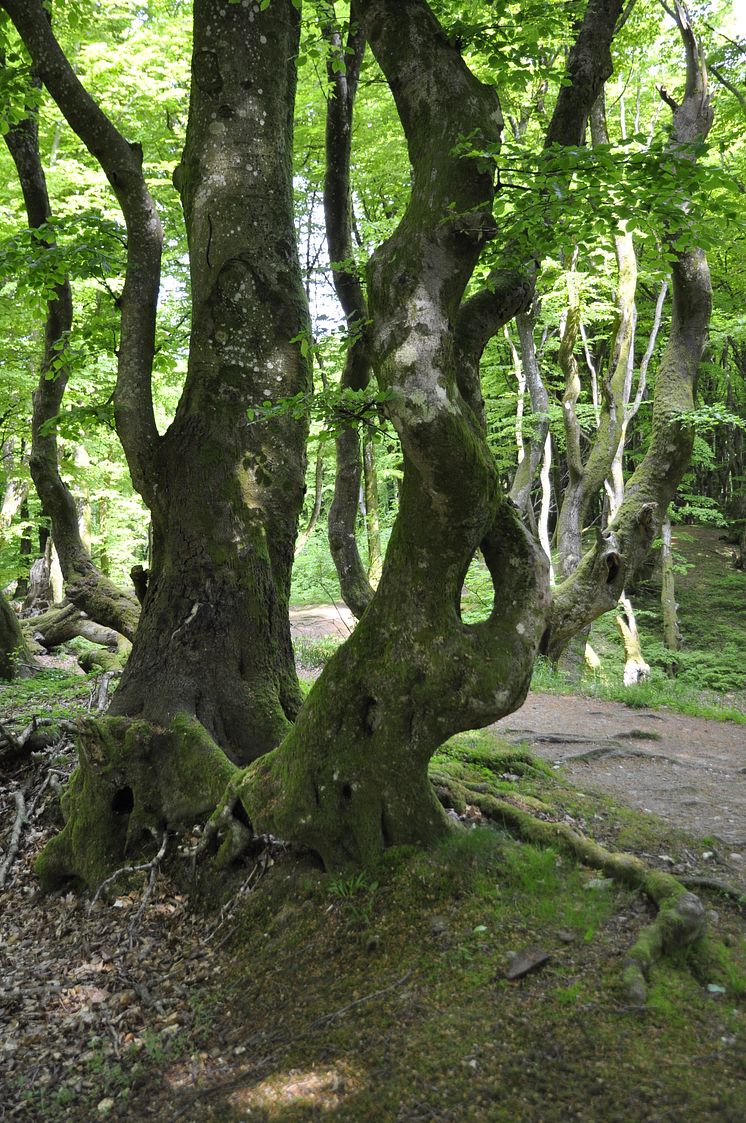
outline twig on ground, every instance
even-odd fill
[[[160,850],[156,856],[148,862],[132,866],[120,867],[100,884],[88,908],[89,915],[104,890],[121,876],[146,871],[151,872],[160,862],[165,850],[167,838],[165,831]]]
[[[159,851],[151,861],[148,881],[139,908],[128,929],[128,940],[130,949],[133,943],[134,934],[138,926],[154,888],[158,870],[161,862],[166,853],[168,838],[168,831],[164,832]]]
[[[313,1021],[309,1026],[309,1030],[321,1025],[329,1023],[356,1007],[362,1004],[382,996],[403,985],[412,975],[411,969],[394,982],[385,987],[369,993],[338,1009],[329,1014],[321,1016]]]
[[[12,733],[0,722],[0,740],[6,744],[6,750],[0,756],[15,756],[21,754],[33,735],[39,728],[51,725],[51,718],[40,718],[35,716],[19,734]]]
[[[0,870],[0,889],[4,888],[8,873],[18,853],[23,826],[27,819],[25,798],[23,790],[19,789],[13,794],[16,807],[16,816],[11,833],[7,852]]]

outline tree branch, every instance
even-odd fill
[[[155,323],[160,274],[162,231],[158,215],[144,179],[141,147],[126,140],[82,85],[55,38],[41,0],[0,0],[0,6],[6,10],[31,56],[35,70],[70,125],[106,174],[124,215],[128,237],[127,267],[121,302],[121,331],[115,409],[118,432],[127,457],[135,486],[149,504],[155,501],[155,457],[159,438],[153,411],[151,376],[155,342]]]

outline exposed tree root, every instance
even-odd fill
[[[741,907],[746,906],[746,892],[717,878],[693,875],[685,875],[678,878],[686,888],[702,888],[716,892],[733,900]]]
[[[0,869],[0,889],[4,888],[8,873],[18,853],[23,826],[27,819],[25,799],[23,791],[19,789],[15,792],[14,797],[16,808],[16,814],[5,858]]]
[[[458,808],[474,803],[487,818],[501,825],[520,838],[538,845],[552,847],[628,886],[642,891],[658,906],[658,914],[654,921],[643,929],[626,957],[623,975],[625,988],[631,1001],[639,1005],[645,1004],[647,990],[646,978],[655,962],[672,950],[692,944],[704,935],[706,924],[705,910],[699,898],[679,880],[667,873],[650,869],[635,855],[612,852],[563,823],[541,819],[508,801],[483,792],[481,783],[469,785],[449,777],[435,776],[436,792],[445,803],[442,785],[445,778],[450,806]]]
[[[52,725],[51,719],[34,717],[22,731],[17,736],[0,723],[0,768],[9,760],[15,761],[20,757],[30,755],[34,752],[51,744],[57,739],[53,734],[37,734],[40,728]]]

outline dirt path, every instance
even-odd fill
[[[741,852],[746,873],[746,726],[695,718],[662,710],[655,711],[630,709],[623,704],[582,697],[531,693],[522,709],[492,726],[496,732],[513,742],[527,742],[540,757],[561,764],[564,772],[577,786],[600,789],[639,809],[652,812],[665,821],[696,836],[716,839],[731,852]]]
[[[665,711],[634,710],[620,703],[582,697],[531,693],[522,709],[491,727],[508,741],[527,742],[536,754],[561,765],[568,778],[581,788],[593,788],[606,792],[636,808],[651,812],[672,825],[696,836],[713,838],[726,850],[725,858],[746,872],[746,727],[732,723],[707,720]],[[320,605],[291,610],[292,634],[316,638],[331,635],[347,636],[355,621],[344,605]]]

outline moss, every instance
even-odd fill
[[[236,769],[195,719],[179,714],[167,731],[145,722],[113,717],[81,721],[78,737],[79,764],[61,801],[65,825],[62,831],[47,844],[34,866],[45,890],[49,890],[69,879],[94,890],[116,866],[137,853],[144,843],[167,828],[190,826],[213,810]]]

